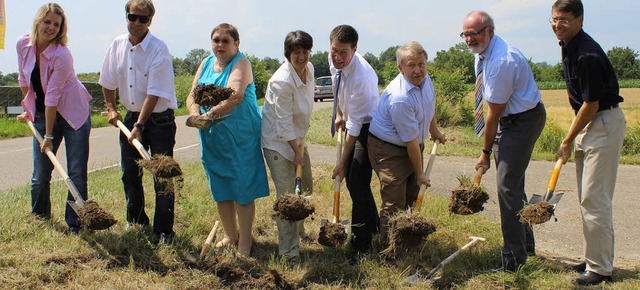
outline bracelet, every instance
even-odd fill
[[[487,150],[483,149],[482,150],[482,151],[484,154],[491,155],[492,153],[492,149]]]
[[[45,134],[44,136],[44,140],[45,139],[53,140],[54,138],[54,136],[49,134]]]

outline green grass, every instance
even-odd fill
[[[189,261],[190,256],[197,257],[204,241],[218,215],[211,198],[207,180],[200,163],[182,164],[185,178],[184,187],[176,199],[174,228],[177,233],[175,243],[167,247],[157,246],[149,228],[137,228],[124,232],[124,196],[122,192],[119,169],[109,169],[89,174],[89,195],[121,222],[108,230],[93,232],[83,231],[78,238],[65,233],[63,210],[66,189],[63,181],[52,182],[52,219],[48,221],[36,220],[30,213],[29,187],[25,186],[2,192],[3,201],[0,205],[0,242],[3,246],[0,255],[0,284],[3,288],[154,289],[186,288],[231,289],[245,288],[264,289],[274,273],[281,276],[291,287],[311,289],[438,289],[442,288],[475,289],[509,288],[522,289],[572,289],[571,279],[576,275],[558,262],[541,256],[530,259],[522,269],[515,273],[492,273],[488,271],[496,262],[501,243],[500,225],[479,215],[462,216],[448,214],[448,201],[442,192],[428,192],[421,213],[437,225],[437,229],[423,244],[400,255],[393,261],[384,260],[374,253],[366,256],[358,267],[344,265],[348,252],[346,247],[327,248],[308,241],[301,242],[302,263],[290,264],[277,256],[277,232],[271,206],[276,196],[272,186],[271,196],[257,200],[254,230],[254,252],[252,260],[235,257],[231,249],[212,250],[203,264]],[[316,208],[315,217],[306,221],[306,230],[312,241],[317,237],[321,219],[331,217],[333,183],[330,177],[331,164],[313,164],[314,192],[312,201]],[[407,284],[407,277],[417,271],[424,274],[467,242],[470,235],[486,237],[488,241],[479,243],[444,267],[438,275],[444,277],[434,283],[422,282],[412,286]],[[614,283],[607,287],[613,289],[640,288],[639,269],[631,270],[616,270]],[[350,200],[343,185],[341,204],[342,217],[350,217]],[[146,211],[153,218],[154,199],[147,193]],[[147,172],[144,180],[146,189],[153,188]],[[374,250],[380,250],[378,238],[374,237]],[[378,192],[378,181],[373,180],[374,192]],[[374,195],[379,205],[379,195]]]

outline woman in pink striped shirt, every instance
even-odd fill
[[[76,76],[70,51],[67,47],[67,21],[62,7],[55,3],[48,3],[39,8],[33,23],[32,31],[18,38],[17,47],[19,70],[19,82],[24,98],[21,104],[25,112],[17,117],[22,122],[32,121],[44,139],[41,145],[34,137],[33,142],[34,168],[31,185],[32,213],[41,218],[47,219],[51,218],[50,183],[53,165],[44,153],[47,147],[55,153],[64,137],[67,154],[67,168],[68,174],[83,198],[87,200],[87,169],[91,123],[89,102],[92,97]],[[77,234],[81,225],[77,215],[67,203],[65,213],[65,220],[72,234]],[[74,200],[69,192],[67,200]]]

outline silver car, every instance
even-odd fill
[[[324,77],[319,77],[316,79],[314,91],[314,101],[318,102],[318,100],[322,102],[325,99],[333,99],[333,94],[332,81],[331,76],[322,76]]]

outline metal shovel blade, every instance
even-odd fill
[[[547,202],[555,206],[560,200],[564,194],[565,193],[559,193],[555,195]]]
[[[69,200],[67,202],[76,213],[77,214],[79,214],[79,211],[82,206],[78,202]]]
[[[533,194],[530,199],[528,203],[531,204],[535,204],[540,202],[543,201],[543,196],[537,194]]]

